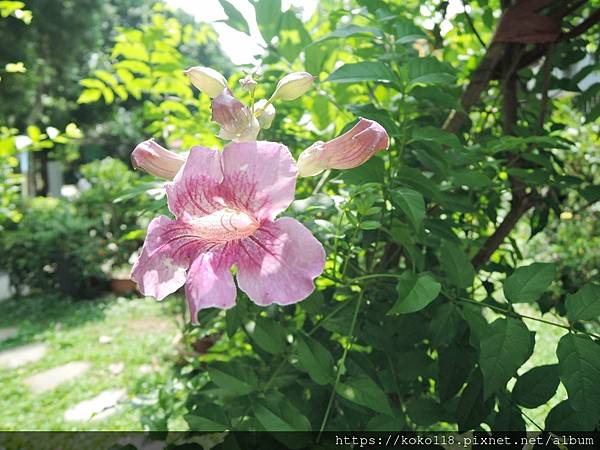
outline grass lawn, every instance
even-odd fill
[[[178,315],[171,304],[140,298],[128,299],[109,296],[91,301],[73,301],[51,296],[39,296],[0,301],[0,327],[18,327],[18,335],[0,344],[0,351],[31,343],[45,343],[48,348],[44,358],[17,368],[0,368],[0,430],[141,430],[140,405],[147,407],[156,401],[158,388],[168,380],[175,353],[174,341],[180,328],[177,322]],[[66,410],[105,391],[125,388],[127,397],[113,414],[105,418],[81,422],[65,421],[63,416]],[[22,381],[32,375],[73,361],[86,361],[91,364],[86,373],[51,390],[36,394]]]

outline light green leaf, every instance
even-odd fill
[[[380,30],[376,28],[370,27],[365,27],[351,24],[351,25],[346,26],[338,29],[313,42],[310,46],[314,46],[333,39],[353,37],[360,36],[371,36],[375,35],[378,36],[382,34]]]
[[[329,75],[326,81],[341,83],[353,83],[371,81],[389,82],[394,79],[394,75],[385,64],[375,61],[364,61],[357,63],[349,63],[342,66]]]
[[[98,89],[85,89],[81,94],[77,100],[77,103],[81,104],[90,103],[97,101],[98,101],[102,94],[102,93],[103,92]]]
[[[571,407],[576,411],[587,415],[597,421],[600,417],[600,346],[588,338],[570,333],[562,337],[559,342],[556,353],[559,360],[559,366],[560,378],[567,391]]]
[[[462,249],[452,242],[447,241],[443,241],[441,248],[441,256],[440,263],[445,273],[453,284],[460,288],[466,288],[472,285],[475,272],[468,256]]]
[[[239,31],[241,31],[249,35],[250,33],[248,24],[244,17],[229,1],[225,0],[219,0],[220,4],[228,18],[225,22],[226,23],[233,28]]]
[[[481,338],[479,362],[484,381],[484,398],[489,398],[491,394],[504,387],[531,354],[532,348],[531,344],[532,334],[522,321],[511,318],[499,318],[489,325],[487,333]]]
[[[397,286],[397,290],[399,295],[398,299],[394,305],[386,314],[405,314],[415,312],[424,308],[429,304],[436,299],[441,289],[441,285],[428,274],[418,276],[406,270],[399,279]]]
[[[263,37],[267,43],[270,43],[274,36],[278,35],[281,18],[282,9],[281,0],[255,0],[253,2],[256,14],[256,18],[259,29]]]
[[[529,303],[537,301],[541,296],[549,287],[555,277],[555,267],[554,263],[533,263],[533,264],[517,268],[505,281],[503,287],[505,297],[510,301],[514,303]]]
[[[560,382],[559,375],[558,365],[554,364],[535,367],[530,370],[519,377],[512,391],[512,398],[518,404],[527,408],[535,408],[544,404],[554,396]]]
[[[567,316],[570,321],[585,320],[593,320],[600,317],[600,285],[593,283],[588,283],[581,288],[574,294],[568,295],[566,299],[566,304]]]
[[[399,188],[392,191],[391,195],[392,201],[407,217],[416,231],[420,230],[425,214],[425,202],[422,194],[412,189],[406,188]]]

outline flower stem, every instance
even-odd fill
[[[348,336],[349,340],[348,345],[345,346],[340,362],[337,368],[336,377],[328,403],[327,408],[320,427],[319,433],[317,437],[317,443],[320,439],[320,437],[326,426],[331,410],[335,396],[336,390],[340,380],[342,372],[342,368],[345,367],[345,363],[347,355],[352,345],[354,337],[354,332],[360,307],[362,303],[363,291],[361,290],[358,297],[351,324]]]

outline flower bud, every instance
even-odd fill
[[[270,128],[275,116],[276,111],[273,105],[269,103],[265,99],[261,99],[255,103],[255,110],[260,112],[257,117],[261,128],[266,129]]]
[[[209,97],[213,98],[219,95],[227,86],[227,82],[223,75],[211,68],[197,66],[189,69],[184,72],[189,78],[193,85],[202,92],[206,93]]]
[[[253,92],[258,84],[251,75],[246,75],[245,77],[239,80],[239,82],[241,86],[245,91],[249,92]]]
[[[283,77],[278,83],[275,91],[271,99],[291,100],[295,100],[307,92],[313,84],[315,77],[306,72],[294,72]]]
[[[244,104],[234,97],[232,93],[228,89],[224,89],[221,94],[213,99],[212,104],[212,120],[220,124],[221,126],[218,136],[223,139],[239,142],[251,141],[255,140],[260,130],[260,125],[257,119],[252,113]]]
[[[361,118],[359,122],[350,130],[342,135],[328,142],[317,142],[302,152],[298,159],[299,176],[303,177],[316,175],[327,169],[349,169],[359,166],[368,160],[377,152],[389,148],[389,137],[385,129],[377,122]]]
[[[148,173],[165,179],[172,180],[186,160],[186,155],[173,152],[168,150],[157,143],[152,139],[139,143],[131,154],[132,165],[136,169],[140,168]]]

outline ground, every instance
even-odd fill
[[[141,298],[128,299],[109,296],[91,301],[73,301],[50,296],[39,296],[17,299],[11,299],[0,303],[0,412],[0,430],[141,430],[140,407],[149,405],[155,400],[158,388],[166,382],[175,357],[175,341],[179,332],[181,318],[171,305]],[[12,356],[19,351],[7,352],[26,345],[30,346],[29,360],[18,367],[20,355]],[[94,399],[101,412],[86,418],[86,407],[91,407],[89,399]],[[61,377],[61,366],[70,364],[63,372],[70,374],[71,379],[59,380],[53,388],[52,376]],[[50,377],[43,372],[55,368]],[[120,399],[118,405],[114,408],[115,398]]]

